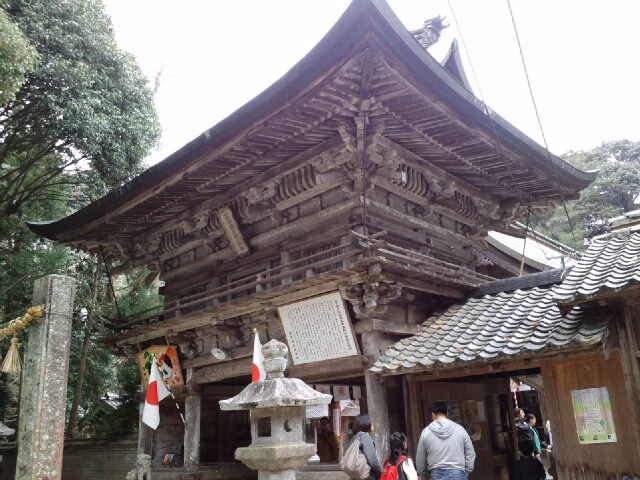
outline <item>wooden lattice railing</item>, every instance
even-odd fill
[[[249,297],[254,294],[266,292],[290,283],[293,278],[310,278],[344,269],[363,259],[378,259],[418,271],[428,272],[429,275],[460,285],[474,287],[494,279],[470,269],[389,243],[385,238],[385,231],[369,236],[352,232],[341,244],[259,272],[228,282],[223,285],[167,302],[161,312],[157,312],[157,308],[140,312],[133,316],[128,317],[126,322],[112,326],[116,330],[123,331],[136,326],[155,323],[169,317],[177,315],[186,310],[190,312],[211,309],[235,299]]]

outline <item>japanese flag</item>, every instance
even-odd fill
[[[142,420],[144,423],[154,430],[158,427],[160,419],[159,414],[159,402],[170,394],[158,370],[157,360],[154,355],[147,388],[143,413]]]
[[[258,332],[256,332],[255,335],[253,356],[252,371],[252,382],[257,382],[266,379],[266,374],[264,368],[264,358],[262,354],[262,346],[260,342]]]

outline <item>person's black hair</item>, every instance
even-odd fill
[[[520,412],[524,413],[524,410],[521,408],[516,408],[514,411],[515,415],[518,416],[519,416]]]
[[[402,455],[406,455],[406,451],[405,446],[407,439],[406,435],[400,432],[394,432],[390,438],[390,447],[389,464],[395,465],[399,459]]]
[[[365,432],[367,433],[371,431],[372,427],[372,423],[369,414],[362,414],[355,417],[354,422],[353,428],[354,432]]]
[[[516,425],[522,424],[526,423],[525,422],[524,418],[520,417],[521,416],[516,416],[514,420]]]
[[[533,453],[534,449],[534,447],[532,443],[528,442],[521,442],[519,445],[519,449],[522,455],[526,457],[531,457]]]
[[[534,419],[537,417],[533,414],[527,414],[525,417],[525,422],[528,423],[533,419]]]
[[[432,404],[431,408],[431,412],[436,415],[441,414],[446,416],[448,412],[447,407],[445,402],[441,401],[437,401]]]
[[[325,420],[328,424],[329,422],[329,418],[325,416],[320,419],[320,423],[324,422]]]

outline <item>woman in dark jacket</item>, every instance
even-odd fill
[[[361,449],[371,469],[370,472],[370,480],[379,480],[381,476],[382,470],[381,466],[376,454],[375,445],[370,435],[373,428],[369,414],[362,414],[355,417],[354,422],[353,431],[356,432],[356,436],[360,441],[361,445]]]

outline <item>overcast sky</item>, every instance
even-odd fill
[[[325,34],[348,6],[349,0],[183,0],[179,2],[164,0],[105,0],[120,45],[135,54],[151,83],[162,65],[161,83],[155,98],[164,134],[160,146],[147,161],[155,164],[250,100],[279,78],[311,49]],[[546,138],[553,153],[561,154],[569,150],[590,149],[604,141],[626,138],[640,141],[640,129],[638,125],[640,74],[635,51],[640,44],[640,30],[637,26],[640,10],[640,2],[621,0],[603,2],[570,0],[511,0]],[[388,0],[391,7],[409,30],[419,27],[424,19],[444,14],[451,25],[431,52],[437,59],[447,49],[452,38],[463,36],[483,94],[490,107],[539,143],[541,139],[519,55],[506,0],[450,0],[460,27],[458,32],[447,0]],[[479,96],[466,55],[463,51],[469,78]]]

